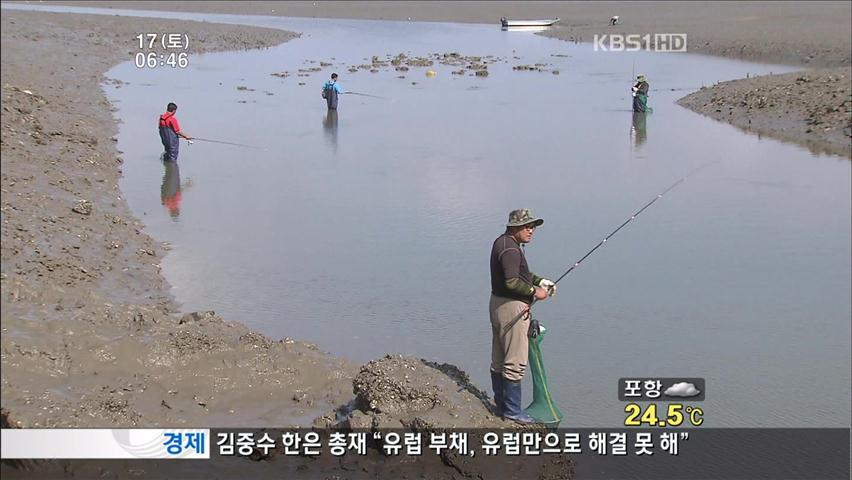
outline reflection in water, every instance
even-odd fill
[[[180,184],[180,176],[178,162],[164,161],[165,169],[161,190],[161,204],[165,206],[173,220],[177,221],[180,214],[180,204],[182,199],[182,195],[181,191],[187,189],[191,184],[190,179],[183,185]]]
[[[334,153],[337,154],[338,140],[338,114],[337,110],[328,109],[323,121],[323,125],[327,140],[333,147]]]
[[[646,112],[633,112],[632,116],[631,137],[634,146],[638,148],[642,146],[647,139],[646,122]]]

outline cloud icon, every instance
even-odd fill
[[[666,389],[664,393],[668,396],[677,397],[693,397],[699,395],[700,391],[696,388],[694,384],[686,382],[679,382]]]

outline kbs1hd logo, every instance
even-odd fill
[[[594,51],[603,51],[626,52],[644,50],[650,50],[660,52],[687,52],[687,33],[656,33],[654,34],[630,34],[626,35],[620,34],[594,34]]]

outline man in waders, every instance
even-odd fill
[[[167,104],[167,112],[160,116],[159,121],[159,134],[165,151],[163,157],[164,161],[177,161],[179,149],[179,137],[182,137],[191,143],[192,138],[182,132],[175,114],[178,106],[174,103]]]
[[[531,317],[529,309],[533,300],[545,300],[555,292],[555,283],[530,272],[523,250],[522,245],[530,242],[536,229],[544,223],[543,219],[536,218],[528,208],[510,211],[506,231],[495,240],[492,247],[490,262],[492,293],[489,307],[492,330],[492,357],[490,366],[493,391],[498,414],[507,419],[522,423],[536,423],[535,419],[524,413],[521,405],[522,397],[521,383],[528,361],[529,347],[528,333]],[[505,327],[514,321],[514,325],[506,332]]]
[[[338,105],[338,99],[339,95],[343,94],[342,88],[340,86],[337,82],[338,75],[336,73],[332,73],[330,80],[323,85],[322,96],[326,99],[328,110],[336,110]]]
[[[633,96],[633,111],[643,113],[647,111],[647,98],[649,89],[649,85],[646,80],[645,76],[641,74],[637,76],[636,83],[632,88]]]

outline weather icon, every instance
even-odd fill
[[[694,384],[686,382],[680,382],[674,384],[668,388],[664,392],[666,396],[675,397],[693,397],[699,395],[701,392],[696,388]]]

